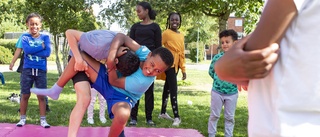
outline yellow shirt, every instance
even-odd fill
[[[162,45],[168,49],[170,50],[174,57],[174,62],[172,67],[175,67],[176,73],[178,70],[179,67],[184,74],[185,72],[185,55],[184,36],[183,34],[175,32],[170,29],[166,29],[162,34]]]
[[[170,50],[173,55],[174,59],[173,67],[175,68],[176,73],[178,72],[178,68],[180,68],[183,74],[184,73],[186,72],[185,65],[185,52],[184,39],[184,35],[171,30],[172,29],[166,29],[162,34],[162,45],[165,47]],[[157,78],[159,79],[163,79],[163,76],[161,76]]]

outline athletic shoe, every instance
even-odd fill
[[[137,124],[137,120],[133,120],[133,119],[129,122],[129,126],[136,126]]]
[[[148,120],[147,123],[148,126],[155,126],[155,124],[152,120]]]
[[[181,119],[179,118],[175,118],[173,123],[172,126],[179,126],[180,122],[181,124]]]
[[[107,121],[105,117],[100,117],[100,118],[101,123],[106,123],[106,121]]]
[[[90,124],[94,124],[94,119],[92,118],[87,118],[87,122]]]
[[[22,127],[24,124],[25,126],[26,120],[27,119],[20,119],[20,121],[15,125],[18,127]]]
[[[50,126],[45,119],[41,119],[40,122],[42,127],[46,128],[50,128]]]
[[[174,121],[174,119],[170,117],[167,113],[163,113],[165,114],[159,114],[158,118],[161,118],[169,120]]]

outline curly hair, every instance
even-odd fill
[[[239,40],[238,39],[238,34],[235,30],[231,29],[227,29],[229,30],[223,30],[223,31],[219,33],[219,37],[221,40],[222,37],[226,37],[231,36],[233,41]]]
[[[118,58],[118,63],[116,65],[118,71],[124,76],[128,76],[135,72],[136,71],[137,71],[140,65],[140,60],[139,58],[133,51],[129,50],[125,54],[119,57]]]

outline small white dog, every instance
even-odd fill
[[[16,103],[20,104],[20,95],[16,94],[17,93],[13,93],[8,97],[6,98],[12,102],[18,102]]]

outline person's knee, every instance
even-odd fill
[[[114,122],[116,122],[121,125],[125,125],[128,120],[130,116],[130,112],[129,114],[125,113],[118,113],[115,115]]]
[[[26,100],[28,100],[30,98],[30,94],[22,94],[22,95],[21,99]]]
[[[38,100],[41,101],[45,101],[45,96],[39,95],[37,95]]]
[[[112,111],[114,115],[114,118],[115,122],[119,122],[118,123],[123,125],[124,123],[125,125],[128,120],[130,116],[131,107],[130,107],[128,103],[122,102],[121,102],[116,104],[112,107]]]

